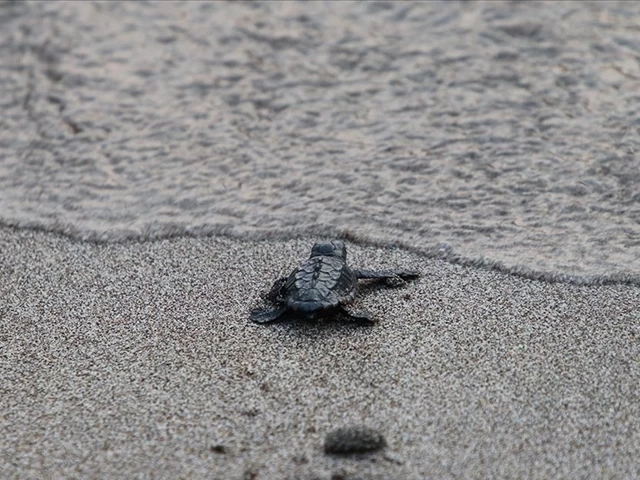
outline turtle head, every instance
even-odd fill
[[[322,256],[330,256],[342,258],[344,260],[346,260],[346,248],[345,244],[341,241],[337,240],[333,240],[329,242],[316,243],[312,248],[311,257]]]

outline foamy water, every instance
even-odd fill
[[[635,3],[403,3],[397,2],[131,3],[1,3],[0,8],[0,84],[3,112],[0,134],[0,222],[5,225],[43,229],[92,240],[154,239],[171,235],[229,234],[242,238],[343,235],[358,241],[402,245],[465,263],[488,264],[515,273],[552,280],[640,282],[640,136],[640,64],[639,5]]]

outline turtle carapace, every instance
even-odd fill
[[[411,270],[369,270],[353,269],[348,266],[346,259],[346,246],[342,241],[335,240],[328,242],[316,243],[312,248],[310,257],[304,261],[286,277],[277,279],[266,298],[274,304],[274,308],[253,310],[251,314],[251,320],[257,323],[268,323],[290,316],[311,320],[342,314],[352,320],[365,324],[372,324],[376,323],[368,312],[352,310],[349,306],[356,296],[359,279],[373,279],[384,280],[388,285],[396,286],[419,276],[418,272]]]

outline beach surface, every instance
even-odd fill
[[[0,479],[117,478],[291,480],[466,478],[640,478],[640,61],[640,2],[0,2]],[[356,306],[370,310],[380,322],[369,329],[346,322],[251,324],[248,317],[272,282],[306,258],[315,240],[344,238],[353,267],[418,268],[423,277],[396,290],[364,285]],[[348,426],[372,427],[387,439],[384,451],[341,457],[323,453],[329,432]]]
[[[221,238],[177,239],[125,244],[90,244],[46,233],[0,231],[3,270],[0,274],[1,408],[0,473],[1,478],[167,478],[274,479],[569,478],[636,478],[640,473],[640,363],[640,290],[633,286],[579,286],[539,282],[427,258],[400,250],[348,245],[353,266],[417,267],[423,278],[398,289],[365,288],[357,303],[380,320],[375,327],[362,327],[339,321],[313,324],[292,321],[263,327],[249,323],[248,310],[261,303],[258,293],[308,255],[312,240],[246,242]],[[384,452],[340,458],[323,454],[324,437],[332,430],[351,425],[366,425],[384,434],[389,445]]]

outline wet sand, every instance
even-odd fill
[[[295,322],[259,327],[248,322],[248,310],[260,302],[259,292],[305,257],[313,240],[254,242],[218,238],[174,239],[143,243],[91,244],[50,234],[1,229],[0,314],[1,361],[0,472],[1,478],[253,478],[257,479],[406,478],[636,478],[640,473],[640,361],[640,289],[630,286],[584,287],[538,282],[427,258],[400,250],[348,245],[353,266],[418,267],[424,278],[397,290],[368,288],[357,302],[380,319],[371,329],[338,322],[313,325]],[[389,445],[385,452],[346,458],[324,455],[323,440],[332,429],[354,424],[371,426],[384,434]]]

